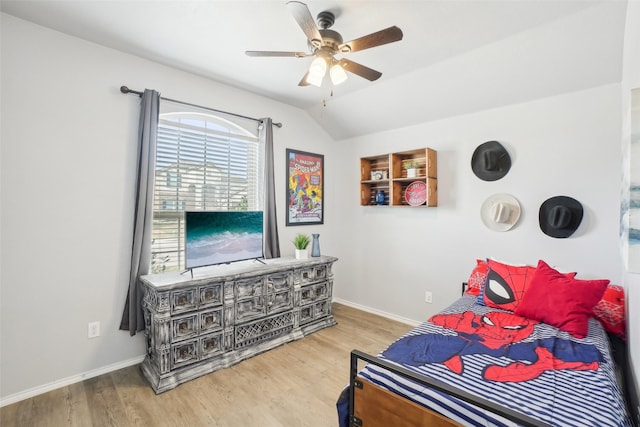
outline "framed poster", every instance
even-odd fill
[[[286,148],[287,168],[287,207],[286,226],[323,224],[323,204],[324,156],[320,155]]]

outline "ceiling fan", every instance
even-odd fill
[[[395,26],[343,43],[342,36],[336,31],[329,29],[335,23],[335,16],[332,12],[326,11],[320,12],[317,17],[318,26],[314,21],[312,16],[306,4],[298,1],[290,1],[286,4],[292,15],[307,37],[310,52],[264,51],[246,51],[247,56],[258,57],[292,57],[301,58],[315,56],[308,71],[299,83],[299,86],[313,85],[320,87],[328,69],[332,83],[336,85],[345,81],[347,77],[346,71],[362,77],[373,82],[381,77],[382,73],[345,58],[337,59],[335,54],[346,54],[363,50],[401,40],[403,36],[401,29]]]

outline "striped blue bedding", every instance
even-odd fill
[[[598,321],[591,318],[588,335],[582,340],[551,326],[521,318],[510,313],[475,304],[475,297],[464,296],[442,312],[401,337],[377,356],[415,372],[444,382],[554,426],[631,427],[631,422],[626,412],[623,395],[617,383],[607,335]],[[466,426],[513,426],[517,424],[457,399],[419,385],[379,367],[368,365],[358,374],[373,383],[404,396]]]

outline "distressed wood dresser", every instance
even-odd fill
[[[236,363],[282,344],[335,324],[331,306],[333,280],[332,265],[338,258],[327,256],[301,260],[282,258],[264,260],[264,264],[257,261],[245,261],[231,264],[199,268],[189,273],[170,273],[142,276],[140,282],[144,294],[143,304],[147,342],[147,354],[141,366],[142,371],[156,393],[167,391],[182,383]]]

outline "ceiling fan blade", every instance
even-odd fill
[[[360,76],[370,81],[374,81],[381,77],[382,73],[347,59],[341,58],[338,64],[345,70],[352,73]]]
[[[345,43],[339,46],[339,50],[343,53],[354,52],[402,40],[403,36],[401,29],[396,26],[393,26],[386,29],[361,37]]]
[[[316,24],[306,4],[298,1],[289,1],[287,5],[292,15],[305,34],[307,38],[316,49],[322,45],[322,37]]]
[[[298,52],[274,51],[245,51],[247,56],[256,57],[295,57],[300,58],[313,55],[312,53]]]

